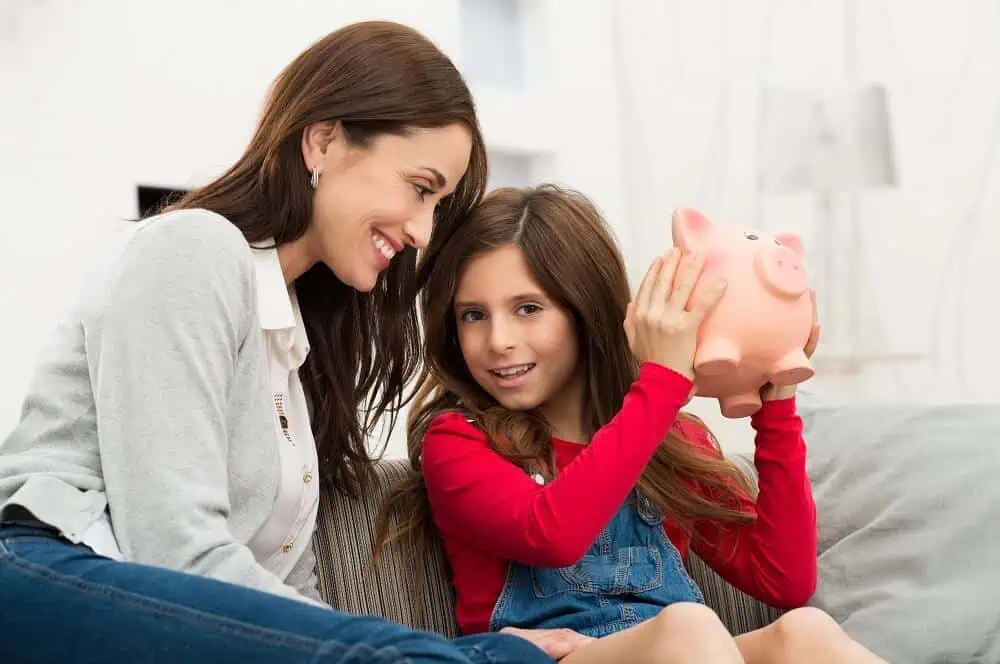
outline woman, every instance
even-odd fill
[[[432,259],[436,244],[481,196],[486,176],[485,152],[469,91],[449,59],[418,33],[393,23],[354,24],[327,36],[302,53],[277,78],[249,146],[234,166],[214,181],[140,224],[101,279],[60,327],[40,362],[17,426],[0,448],[0,642],[15,661],[170,662],[384,662],[552,661],[525,640],[510,636],[452,643],[372,618],[352,617],[333,611],[319,599],[310,544],[320,489],[355,495],[365,490],[371,474],[364,438],[380,415],[394,412],[417,363],[416,251],[425,248]]]

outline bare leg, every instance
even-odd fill
[[[614,662],[627,662],[631,664],[742,664],[743,660],[731,637],[714,612],[703,605],[692,603],[678,603],[665,608],[659,615],[632,628],[597,640],[575,651],[561,660],[561,664],[606,664]]]
[[[807,662],[811,664],[888,664],[848,636],[832,617],[818,609],[807,607],[790,611],[767,627],[735,637],[735,642],[747,664],[775,664]]]

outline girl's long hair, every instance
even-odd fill
[[[453,299],[464,267],[471,258],[505,246],[518,246],[537,285],[574,318],[584,373],[583,416],[590,437],[614,417],[638,374],[638,363],[630,349],[622,325],[630,295],[626,269],[614,239],[596,208],[583,195],[550,185],[526,189],[508,188],[491,192],[441,249],[421,297],[425,367],[408,424],[409,475],[394,488],[379,522],[375,553],[391,540],[402,539],[415,553],[417,575],[423,574],[425,555],[437,536],[421,471],[422,440],[431,422],[442,413],[457,411],[473,419],[497,453],[531,472],[554,468],[550,428],[538,412],[505,410],[471,377],[459,348]],[[685,439],[677,426],[663,441],[637,484],[642,493],[691,536],[695,520],[750,522],[755,516],[739,509],[741,497],[751,496],[751,486],[744,475],[718,452],[718,444],[698,418],[682,413],[682,418],[707,432],[715,449],[710,451]]]

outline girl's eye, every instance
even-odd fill
[[[482,312],[474,310],[469,310],[464,312],[460,316],[460,320],[463,322],[472,322],[476,321],[483,320],[484,316],[483,316]]]
[[[529,316],[538,312],[541,310],[541,307],[535,304],[525,304],[518,307],[518,312],[525,316]]]

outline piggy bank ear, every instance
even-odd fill
[[[685,251],[694,251],[709,234],[712,224],[706,217],[696,210],[689,208],[680,208],[673,213],[672,220],[672,238],[675,246]]]
[[[790,232],[776,234],[775,238],[781,245],[790,249],[799,256],[804,256],[804,246],[799,236]]]

